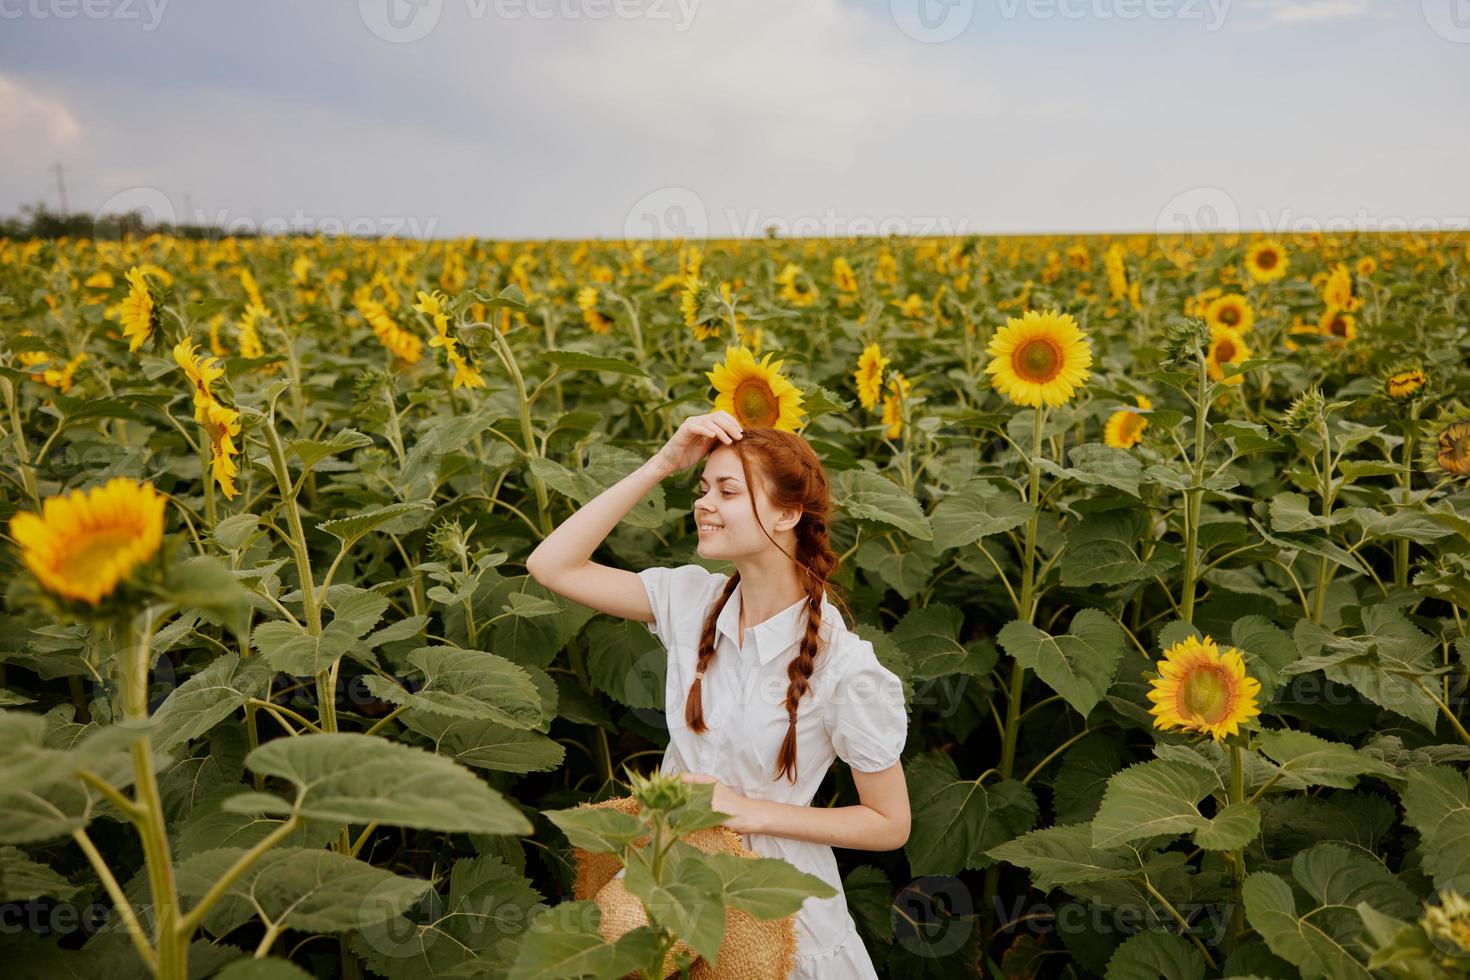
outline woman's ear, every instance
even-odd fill
[[[780,517],[776,523],[776,530],[785,530],[794,528],[799,522],[804,511],[788,509],[783,511]]]

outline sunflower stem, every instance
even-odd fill
[[[1324,521],[1330,521],[1333,504],[1333,461],[1331,455],[1330,432],[1325,416],[1318,424],[1323,443],[1323,464],[1321,478]],[[1326,593],[1331,579],[1331,572],[1327,559],[1324,555],[1319,560],[1318,576],[1311,619],[1314,624],[1320,624],[1325,608]]]
[[[528,466],[528,472],[536,495],[543,536],[549,535],[553,529],[549,508],[549,495],[544,482],[531,464],[542,455],[536,444],[535,432],[531,424],[530,405],[524,379],[507,340],[496,327],[490,330],[496,352],[511,378],[517,393],[523,450]]]
[[[1025,530],[1023,550],[1021,594],[1017,607],[1018,618],[1029,625],[1035,619],[1036,541],[1041,506],[1039,461],[1043,444],[1044,408],[1038,403],[1034,410],[1034,422],[1031,452],[1028,458],[1028,486],[1027,501],[1032,507]],[[1007,691],[1007,711],[1003,729],[1001,758],[998,770],[1002,780],[1010,779],[1014,770],[1015,754],[1022,714],[1022,692],[1027,668],[1013,657]],[[994,863],[986,872],[981,914],[983,924],[987,932],[991,921],[993,902],[998,885],[999,865]]]
[[[275,418],[273,410],[265,427],[267,445],[283,508],[287,518],[290,535],[286,543],[291,547],[297,568],[309,632],[315,637],[322,631],[321,612],[316,599],[314,582],[309,553],[283,449],[275,425]]]
[[[138,812],[137,824],[143,849],[155,917],[155,960],[153,967],[157,980],[186,980],[189,935],[180,928],[180,909],[150,737],[145,735],[130,745],[134,777],[135,806]],[[117,621],[118,663],[124,717],[131,721],[146,721],[148,714],[148,684],[153,613],[146,608],[144,628],[139,635],[134,633],[131,613],[123,613]]]
[[[1188,922],[1162,893],[1158,891],[1151,881],[1145,875],[1143,882],[1146,889],[1153,897],[1159,901],[1181,927],[1181,932],[1189,938],[1199,950],[1212,970],[1219,967],[1204,944],[1190,929]]]
[[[1244,848],[1237,848],[1228,853],[1235,880],[1235,900],[1232,904],[1225,940],[1225,949],[1228,956],[1237,946],[1243,926],[1243,886],[1245,875]],[[1244,788],[1243,765],[1241,747],[1233,741],[1229,744],[1231,761],[1231,781],[1229,801],[1232,805],[1244,801]]]
[[[9,378],[0,378],[5,394],[22,482],[36,512],[42,510],[28,446],[25,438],[19,410],[19,394],[16,384]]]
[[[1403,492],[1401,506],[1405,507],[1409,505],[1412,486],[1415,426],[1418,415],[1418,402],[1410,407],[1410,417],[1405,427],[1402,464],[1399,482]],[[1408,586],[1409,552],[1410,541],[1406,538],[1402,538],[1396,542],[1395,561],[1395,585],[1401,589]]]
[[[1199,574],[1198,535],[1203,494],[1205,442],[1209,404],[1207,362],[1201,351],[1197,356],[1197,385],[1195,401],[1195,439],[1193,455],[1193,478],[1187,491],[1184,514],[1185,526],[1185,564],[1183,588],[1180,606],[1180,618],[1192,625],[1196,592],[1197,578]]]

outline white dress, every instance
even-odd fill
[[[797,782],[776,777],[776,758],[790,722],[785,708],[788,663],[796,656],[805,622],[805,599],[746,631],[743,645],[738,642],[742,588],[738,584],[716,621],[716,656],[702,680],[706,734],[695,734],[685,722],[685,704],[696,666],[699,634],[708,608],[716,601],[730,577],[690,564],[677,567],[654,567],[640,572],[656,620],[647,626],[669,651],[665,715],[671,738],[660,767],[663,773],[695,772],[713,775],[745,796],[808,806],[836,756],[855,770],[873,773],[897,763],[907,738],[907,717],[900,678],[879,663],[870,644],[847,629],[836,606],[824,596],[819,650],[808,692],[799,704],[797,724]],[[742,834],[744,845],[763,856],[784,858],[800,870],[820,877],[838,891],[830,899],[807,898],[796,917],[797,952],[791,980],[877,980],[877,974],[849,913],[832,847],[775,835]]]

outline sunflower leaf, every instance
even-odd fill
[[[1085,718],[1108,690],[1124,651],[1125,638],[1121,629],[1106,613],[1088,608],[1074,616],[1069,633],[1054,636],[1028,623],[1016,619],[1001,630],[996,639],[1002,648],[1025,667],[1035,670],[1036,674]]]
[[[841,507],[854,519],[873,521],[895,527],[912,537],[927,541],[934,540],[934,532],[927,517],[914,496],[891,480],[879,474],[865,470],[845,470],[835,475],[833,499],[841,501]]]
[[[286,779],[297,787],[296,812],[306,818],[344,824],[384,823],[389,825],[439,831],[521,835],[532,833],[532,826],[519,809],[466,768],[425,750],[358,733],[326,733],[271,740],[250,753],[245,764],[254,772]],[[232,812],[257,813],[266,809],[270,795],[247,792],[226,799],[221,807]]]

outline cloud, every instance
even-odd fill
[[[1335,216],[1368,205],[1375,215],[1465,214],[1470,208],[1462,174],[1470,153],[1447,127],[1460,63],[1443,56],[1416,58],[1419,43],[1445,46],[1428,31],[1377,32],[1387,0],[1331,4],[1331,17],[1369,16],[1347,29],[1330,20],[1325,0],[1238,2],[1242,38],[1181,22],[1119,27],[1111,22],[978,22],[950,44],[922,44],[893,23],[887,0],[856,7],[851,0],[699,0],[684,30],[678,17],[510,16],[483,2],[444,0],[438,27],[416,43],[391,43],[369,31],[353,7],[263,2],[250,8],[180,7],[153,33],[26,29],[0,38],[9,87],[0,90],[0,111],[29,120],[0,127],[0,162],[23,147],[30,163],[0,170],[0,214],[52,190],[51,162],[63,162],[72,206],[90,210],[129,189],[152,188],[184,215],[263,220],[409,221],[432,236],[618,237],[653,213],[679,228],[697,211],[712,234],[759,234],[767,226],[845,234],[897,219],[900,229],[1016,232],[1152,229],[1164,205],[1190,187],[1225,187],[1244,214]],[[1376,139],[1344,159],[1322,155],[1363,118],[1374,120]],[[1345,57],[1370,34],[1386,58]],[[1407,82],[1390,65],[1409,57],[1422,74]],[[679,0],[644,0],[644,8],[679,13]],[[1221,140],[1221,132],[1249,132],[1250,139]],[[279,65],[302,66],[283,82]],[[1322,43],[1302,50],[1305,30]]]
[[[41,94],[25,84],[0,73],[0,146],[11,152],[24,151],[42,156],[74,145],[82,138],[82,129],[72,112],[64,103]]]

